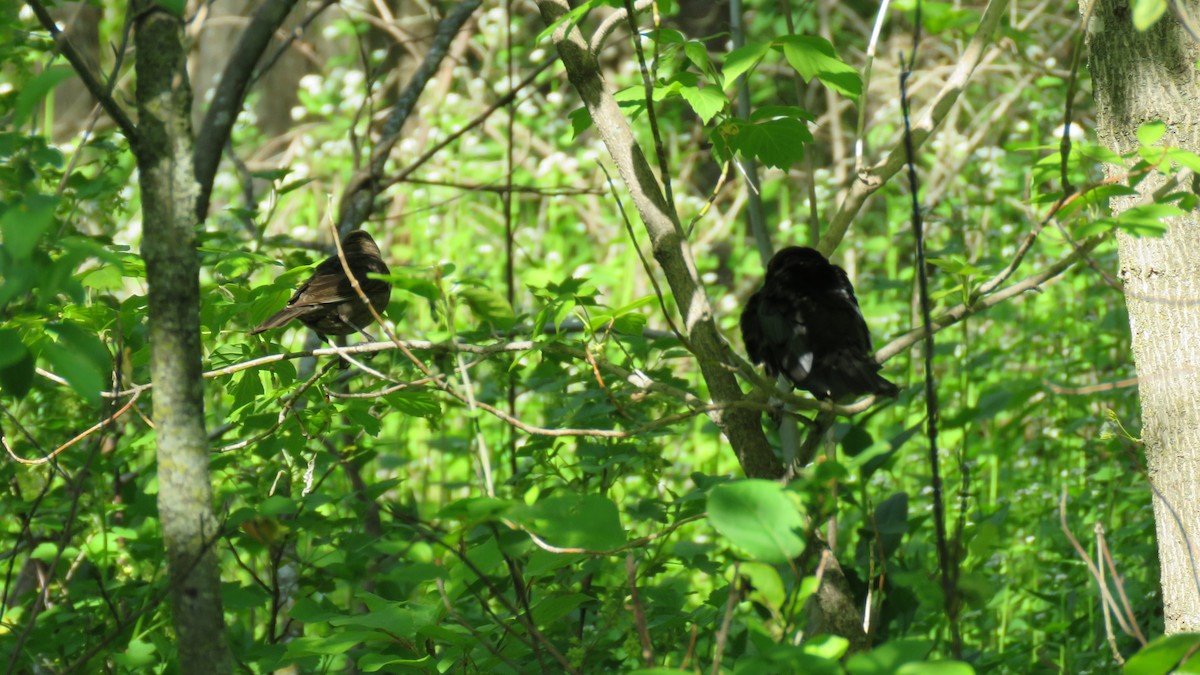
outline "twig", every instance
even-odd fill
[[[989,48],[1000,50],[993,43],[992,36],[1004,17],[1008,0],[990,0],[970,41],[950,78],[925,108],[912,128],[911,141],[900,140],[886,157],[866,171],[860,171],[850,190],[830,222],[817,247],[827,257],[839,244],[869,196],[881,187],[904,166],[903,144],[910,141],[914,149],[920,148],[936,126],[943,120],[960,95]]]
[[[55,22],[39,0],[26,0],[39,22],[51,35],[60,51],[72,66],[89,93],[97,100],[122,131],[129,141],[131,146],[135,148],[141,143],[141,136],[137,127],[125,111],[111,96],[109,88],[102,85],[97,79],[90,66],[80,52],[77,51],[71,42],[58,28]]]
[[[654,663],[653,645],[648,629],[644,610],[640,600],[637,584],[637,569],[633,552],[626,552],[626,574],[630,592],[630,601],[633,608],[636,629],[641,643],[641,654],[644,667],[649,668],[653,667]]]
[[[203,222],[207,214],[214,178],[230,133],[243,105],[253,74],[254,65],[260,60],[275,32],[282,24],[298,0],[269,0],[261,4],[242,34],[222,73],[220,80],[196,138],[194,157],[195,178],[199,186],[199,193],[196,200],[197,221]]]
[[[735,562],[731,579],[729,583],[729,592],[725,606],[722,621],[716,637],[716,642],[712,670],[712,675],[720,675],[720,665],[736,605],[741,594],[738,587],[740,580],[740,562]]]

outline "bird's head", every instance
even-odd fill
[[[785,270],[801,268],[808,268],[815,271],[823,270],[831,265],[828,261],[819,251],[809,247],[790,246],[782,249],[773,256],[768,265],[767,277],[778,275]]]
[[[356,254],[362,254],[380,256],[380,251],[376,243],[373,239],[367,232],[360,230],[356,230],[346,235],[342,242],[342,248],[347,255]]]

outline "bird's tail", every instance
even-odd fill
[[[883,377],[878,372],[882,367],[871,357],[864,358],[847,351],[841,351],[835,355],[834,370],[842,380],[842,388],[846,391],[862,394],[869,393],[895,398],[900,391],[896,385]]]
[[[287,307],[270,317],[251,330],[248,334],[253,335],[282,326],[304,313],[304,308],[298,307]]]

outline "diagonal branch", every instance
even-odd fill
[[[40,23],[51,35],[55,41],[57,47],[72,66],[91,95],[95,98],[123,132],[132,146],[138,145],[141,139],[136,125],[121,106],[112,98],[109,88],[104,86],[97,78],[90,65],[57,26],[56,22],[38,0],[26,0],[28,4]]]
[[[382,127],[380,140],[373,152],[367,167],[351,179],[340,200],[340,211],[337,222],[339,232],[342,236],[360,227],[370,214],[376,197],[382,189],[385,165],[395,145],[400,139],[400,133],[429,80],[435,75],[447,53],[454,37],[480,5],[482,0],[464,0],[441,21],[425,58],[411,77],[408,84],[396,101],[388,118]]]
[[[256,66],[269,44],[272,37],[296,4],[297,0],[270,0],[260,7],[243,33],[222,74],[221,79],[197,137],[194,159],[194,170],[200,191],[196,205],[197,221],[203,222],[207,214],[214,177],[233,125],[240,112]]]
[[[942,89],[927,106],[912,129],[911,142],[914,150],[921,147],[957,101],[988,48],[994,45],[992,37],[1004,17],[1008,0],[990,0],[973,36],[956,68]],[[883,160],[858,176],[831,221],[817,248],[827,256],[839,245],[866,200],[903,167],[905,160],[903,137]]]
[[[683,331],[687,336],[714,402],[721,405],[737,403],[744,397],[733,372],[727,367],[729,348],[717,329],[712,310],[699,279],[694,260],[676,213],[670,208],[648,163],[616,101],[605,85],[596,57],[576,27],[564,25],[555,31],[553,38],[570,80],[582,99],[642,219],[650,239],[654,257],[662,268],[683,319]],[[783,466],[775,456],[762,432],[759,412],[737,408],[710,413],[711,418],[728,438],[745,474],[752,477],[772,478],[783,476]],[[552,25],[570,10],[565,0],[537,0],[544,23]]]

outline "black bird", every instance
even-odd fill
[[[347,335],[358,332],[371,339],[363,329],[374,321],[371,311],[354,290],[336,254],[320,263],[309,278],[293,295],[285,308],[270,317],[249,332],[250,336],[282,326],[294,319],[298,319],[325,340],[327,335]],[[389,274],[388,268],[382,259],[377,244],[367,232],[356,230],[343,238],[342,247],[350,270],[377,313],[382,313],[389,301],[391,286],[389,282],[368,277],[368,273]]]
[[[878,374],[881,367],[874,359],[871,338],[848,277],[843,269],[830,263],[821,253],[809,247],[787,247],[776,253],[770,261],[762,288],[751,297],[739,321],[749,358],[756,364],[763,364],[767,374],[773,377],[782,374],[790,380],[795,388],[805,390],[822,399],[838,400],[848,395],[878,394],[893,397],[899,393],[896,386]]]

